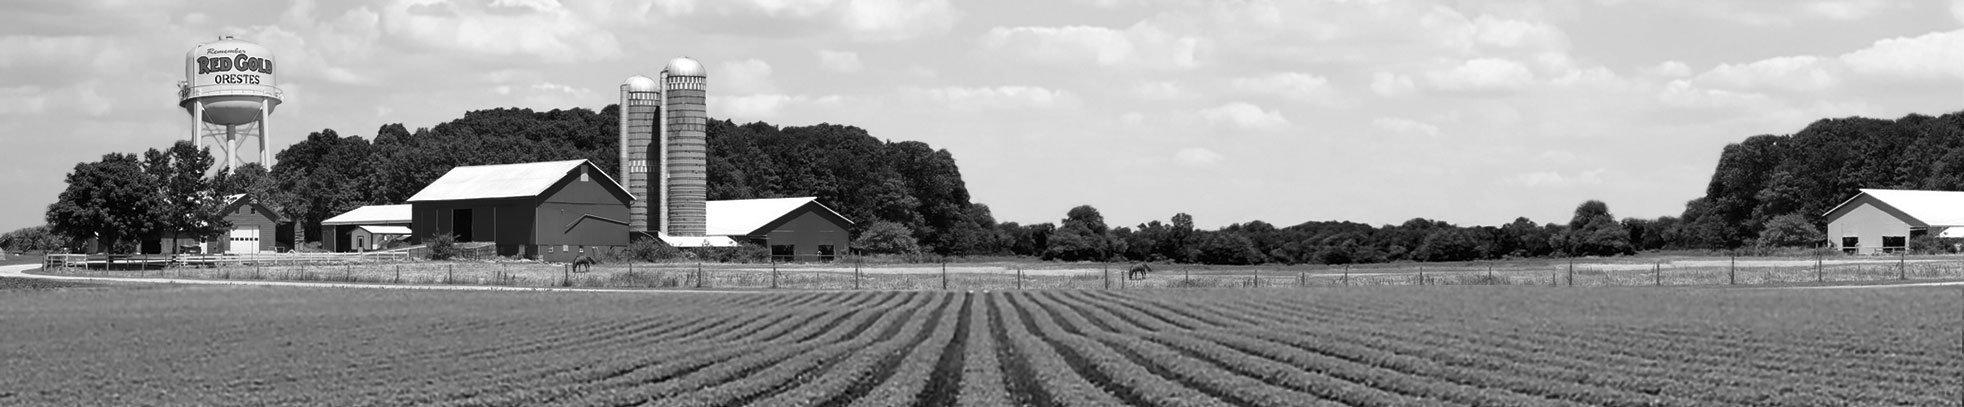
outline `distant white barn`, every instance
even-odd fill
[[[1826,238],[1830,247],[1848,254],[1894,253],[1906,248],[1908,239],[1928,235],[1942,237],[1964,237],[1964,192],[1948,191],[1861,189],[1859,193],[1824,214],[1828,221]]]

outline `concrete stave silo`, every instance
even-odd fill
[[[706,129],[707,125],[706,98],[706,71],[699,62],[683,56],[670,61],[661,73],[662,91],[660,120],[664,162],[661,168],[661,189],[665,194],[661,230],[672,236],[706,236]]]
[[[640,233],[654,233],[662,223],[650,219],[663,219],[661,200],[666,195],[655,178],[660,172],[653,170],[664,165],[661,142],[657,132],[661,92],[660,85],[655,79],[637,75],[628,78],[621,86],[620,117],[621,175],[629,191],[639,198],[630,205],[629,231]]]
[[[192,117],[192,140],[202,148],[206,138],[213,139],[217,157],[228,168],[235,169],[243,162],[258,162],[270,169],[273,163],[268,148],[268,140],[270,116],[283,99],[283,92],[277,86],[275,57],[269,49],[257,44],[225,36],[215,41],[195,46],[185,55],[186,80],[179,83],[179,103]],[[256,148],[247,149],[246,142],[256,142]]]

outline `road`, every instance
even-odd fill
[[[50,280],[125,283],[227,285],[320,288],[368,288],[422,290],[484,291],[567,292],[607,293],[762,293],[762,291],[639,289],[563,288],[462,285],[417,285],[271,281],[249,280],[215,280],[193,279],[101,277],[30,274],[24,272],[40,267],[35,264],[0,266],[0,277],[28,278]]]

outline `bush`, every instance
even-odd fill
[[[453,235],[443,234],[441,235],[432,235],[424,240],[430,252],[429,260],[446,260],[456,258],[462,253],[455,245],[456,237]]]
[[[627,257],[634,260],[652,262],[676,259],[684,256],[682,251],[656,239],[643,239],[632,242],[627,250]]]

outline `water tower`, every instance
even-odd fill
[[[206,138],[213,141],[215,157],[231,170],[246,162],[258,162],[270,169],[273,163],[267,148],[268,124],[271,113],[282,102],[282,92],[276,85],[274,57],[270,50],[260,45],[225,36],[215,41],[196,46],[188,52],[185,59],[187,80],[179,83],[180,104],[192,117],[192,139],[197,146],[204,147]]]

